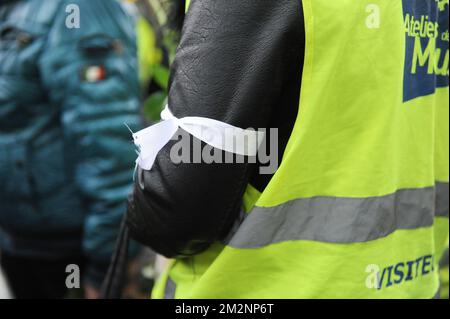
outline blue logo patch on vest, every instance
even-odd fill
[[[449,0],[403,0],[404,23],[406,36],[406,51],[404,77],[403,101],[405,102],[415,98],[431,94],[435,92],[436,88],[445,87],[449,86]]]

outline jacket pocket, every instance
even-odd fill
[[[35,182],[34,178],[30,173],[27,155],[27,148],[25,144],[11,143],[2,143],[0,146],[0,176],[1,180],[0,187],[0,196],[9,201],[13,200],[17,200],[34,202],[33,205],[35,205]]]
[[[37,62],[45,44],[45,35],[43,28],[40,24],[27,21],[16,21],[18,22],[0,24],[0,52],[2,52],[3,65],[0,69],[9,74],[19,75],[34,78],[38,75],[38,69]]]
[[[65,155],[64,143],[62,139],[59,135],[53,135],[51,131],[46,131],[44,135],[54,136],[54,138],[39,146],[33,145],[30,154],[30,158],[31,160],[29,164],[31,179],[35,181],[34,185],[35,191],[39,197],[51,197],[62,190],[61,189],[68,186],[69,180],[67,177],[67,169],[64,160]]]
[[[19,26],[11,24],[5,24],[0,27],[0,47],[4,49],[13,50],[17,50],[15,51],[21,50],[27,47],[32,44],[37,36],[37,34],[31,31]]]

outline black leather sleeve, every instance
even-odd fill
[[[287,141],[297,114],[304,41],[302,11],[300,0],[225,0],[193,0],[186,17],[181,40],[171,72],[169,100],[169,106],[175,117],[198,116],[216,119],[243,128],[261,128],[280,127],[281,148]],[[170,150],[175,141],[171,141],[159,154],[151,171],[139,170],[133,193],[130,197],[127,219],[132,237],[168,257],[178,257],[197,253],[205,249],[213,242],[226,236],[241,210],[241,200],[247,184],[253,179],[259,190],[263,189],[270,176],[258,176],[255,164],[191,164],[187,163],[175,164],[170,160]]]

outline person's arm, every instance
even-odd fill
[[[131,141],[130,133],[124,123],[136,130],[139,125],[139,90],[135,39],[133,23],[121,8],[117,1],[103,0],[81,0],[74,3],[79,6],[80,20],[80,27],[71,29],[66,27],[66,7],[70,2],[62,1],[49,34],[46,48],[40,59],[40,66],[43,80],[50,96],[53,107],[60,109],[60,115],[67,146],[67,165],[73,165],[74,179],[84,200],[85,214],[83,249],[87,259],[86,278],[90,285],[98,288],[102,280],[110,261],[122,217],[126,210],[126,199],[132,185],[131,181],[135,156]]]
[[[239,1],[192,0],[188,10],[180,44],[171,73],[169,100],[169,108],[176,117],[197,116],[212,118],[242,128],[268,128],[279,104],[286,86],[296,86],[297,92],[301,83],[286,83],[288,74],[301,72],[298,60],[302,54],[294,41],[302,41],[299,30],[301,7],[300,1],[281,0]],[[131,236],[167,257],[183,256],[198,253],[214,241],[224,239],[240,213],[243,194],[256,165],[235,163],[229,164],[174,164],[170,158],[170,149],[176,142],[172,141],[161,150],[152,169],[148,171],[139,170],[133,195],[130,199],[127,217]]]

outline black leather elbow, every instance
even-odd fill
[[[169,258],[177,258],[190,256],[200,253],[205,250],[212,244],[225,238],[238,218],[240,212],[242,195],[245,190],[246,180],[243,176],[243,170],[246,166],[234,167],[231,172],[224,167],[218,169],[208,165],[196,165],[188,164],[177,167],[170,167],[174,164],[162,158],[151,171],[139,171],[140,178],[135,184],[134,190],[128,201],[127,222],[131,237],[162,255]]]
[[[173,238],[172,234],[161,230],[166,227],[160,224],[148,210],[142,190],[136,185],[133,192],[129,197],[126,219],[127,224],[131,238],[150,248],[156,252],[168,258],[175,258],[179,256],[178,252],[183,250],[184,243]]]

